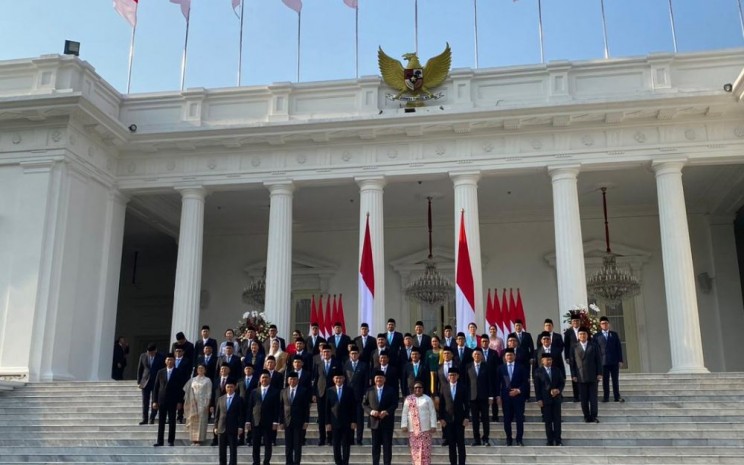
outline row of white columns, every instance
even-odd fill
[[[707,373],[704,364],[686,210],[681,176],[684,160],[656,163],[652,165],[656,175],[667,309],[669,324],[672,366],[671,373]],[[587,302],[585,267],[577,184],[580,165],[550,167],[553,192],[557,280],[559,313],[563,313],[575,305]],[[200,186],[179,188],[182,198],[182,206],[171,337],[181,330],[190,337],[198,333],[201,278],[205,189]],[[270,209],[266,272],[266,314],[285,333],[290,325],[292,258],[292,205],[294,185],[288,181],[266,184],[270,194]],[[383,192],[386,182],[383,177],[357,178],[360,190],[359,251],[360,257],[366,221],[369,214],[375,277],[374,320],[368,322],[373,333],[385,330],[385,300]],[[476,321],[483,321],[484,307],[477,189],[480,172],[451,173],[455,200],[455,228],[459,227],[461,211],[465,211],[465,226],[473,271],[476,297]],[[457,256],[458,235],[455,231],[455,256]]]

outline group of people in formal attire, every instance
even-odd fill
[[[531,398],[531,380],[535,399],[542,411],[548,445],[561,445],[561,405],[566,382],[565,361],[571,367],[571,381],[587,422],[597,422],[597,381],[604,380],[604,401],[608,400],[611,377],[615,401],[623,401],[619,394],[617,376],[623,361],[619,335],[609,329],[609,321],[602,317],[602,332],[591,337],[577,315],[563,335],[553,332],[553,321],[546,319],[536,346],[520,320],[504,344],[492,326],[487,334],[478,335],[476,323],[469,323],[468,331],[455,334],[450,326],[445,327],[441,336],[425,334],[423,322],[416,322],[413,333],[400,334],[393,319],[388,320],[385,332],[370,336],[368,324],[362,322],[359,335],[353,338],[343,333],[341,323],[335,323],[332,336],[323,339],[314,321],[306,338],[296,329],[288,346],[272,324],[267,338],[260,342],[253,327],[237,338],[231,328],[225,332],[225,340],[218,345],[205,324],[196,343],[191,343],[179,332],[170,352],[162,356],[152,344],[139,358],[137,380],[142,393],[142,424],[158,422],[156,447],[164,445],[166,423],[168,427],[167,445],[174,445],[176,424],[184,422],[193,445],[202,445],[211,435],[212,445],[218,445],[221,464],[236,464],[238,445],[251,445],[253,465],[269,464],[279,428],[284,430],[286,465],[300,465],[309,425],[311,402],[317,405],[318,446],[331,445],[335,464],[348,465],[352,445],[362,445],[365,425],[371,431],[372,465],[390,465],[397,409],[402,433],[407,434],[413,465],[429,465],[435,435],[442,429],[442,444],[449,448],[450,464],[463,465],[466,459],[465,431],[472,422],[473,446],[490,446],[491,421],[498,421],[501,408],[507,446],[523,445],[525,405]]]

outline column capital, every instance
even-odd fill
[[[208,193],[204,187],[200,185],[189,185],[185,186],[177,186],[173,188],[179,192],[184,200],[189,199],[204,200]]]
[[[581,164],[568,164],[564,165],[552,165],[547,167],[548,173],[551,177],[553,181],[560,180],[571,179],[575,180],[578,176],[581,170]]]
[[[110,199],[123,205],[128,204],[131,199],[129,196],[116,189],[113,189],[108,191],[109,200]]]
[[[687,158],[677,158],[668,160],[660,161],[653,161],[651,165],[652,168],[656,174],[657,177],[662,175],[673,174],[681,174],[683,168],[687,162]]]
[[[271,195],[292,195],[295,189],[295,186],[293,182],[288,180],[283,181],[269,182],[265,182],[264,185],[269,191]]]
[[[355,177],[354,179],[362,191],[369,190],[382,190],[386,185],[386,178],[383,176],[368,176],[366,177]]]
[[[455,187],[463,185],[472,185],[476,186],[480,179],[481,171],[450,171],[449,175],[453,182]]]

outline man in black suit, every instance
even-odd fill
[[[291,365],[285,371],[285,380],[284,385],[285,387],[289,385],[289,375],[294,373],[297,377],[297,385],[309,391],[312,389],[312,374],[311,370],[305,367],[304,358],[300,355],[294,355],[291,361]]]
[[[454,357],[454,353],[452,348],[446,345],[443,349],[443,363],[439,366],[437,375],[438,377],[438,384],[440,387],[446,385],[449,381],[448,375],[449,369],[454,368],[459,368],[459,365],[457,361]],[[435,395],[438,393],[434,393]]]
[[[387,343],[386,334],[384,333],[379,333],[375,340],[376,346],[371,355],[370,369],[375,371],[379,369],[379,356],[382,351],[389,352],[389,347]],[[372,373],[369,374],[372,376]]]
[[[399,373],[400,391],[404,397],[410,393],[405,375],[405,369],[411,360],[411,353],[414,348],[412,334],[406,333],[403,340],[403,344],[398,355],[399,360],[396,366],[399,368]]]
[[[377,371],[381,371],[386,374],[385,380],[385,384],[388,386],[394,387],[397,391],[398,387],[399,379],[397,367],[393,366],[390,362],[390,357],[387,351],[382,350],[379,354],[379,366]]]
[[[312,368],[313,362],[313,356],[311,352],[306,348],[306,344],[305,340],[301,337],[297,337],[294,342],[295,348],[295,357],[298,356],[302,359],[303,366],[309,373]]]
[[[250,363],[245,365],[244,370],[243,369],[244,375],[242,379],[236,380],[236,384],[238,392],[242,400],[242,403],[244,410],[248,408],[250,393],[258,387],[259,376],[254,376],[254,367]],[[239,435],[239,445],[251,444],[251,432],[244,431],[243,435]],[[247,410],[244,413],[244,418],[247,418]]]
[[[470,408],[473,421],[473,433],[474,439],[473,446],[480,446],[478,445],[490,446],[490,423],[489,408],[496,396],[495,391],[495,381],[493,376],[484,360],[483,352],[479,347],[472,352],[473,362],[466,369],[466,373],[468,380]],[[483,433],[481,436],[480,431],[481,425],[483,429]]]
[[[272,432],[278,428],[280,412],[280,392],[270,386],[270,375],[265,369],[260,376],[260,385],[251,392],[247,409],[246,430],[252,431],[252,449],[253,465],[261,465],[261,448],[262,442],[264,447],[264,456],[263,465],[269,465],[272,454]]]
[[[496,389],[498,396],[497,401],[500,400],[502,404],[507,446],[512,446],[513,442],[511,422],[516,420],[516,442],[517,446],[523,446],[524,415],[526,398],[529,391],[529,368],[515,362],[514,348],[507,348],[504,352],[505,363],[499,367],[497,372]]]
[[[234,377],[239,376],[242,371],[243,365],[241,361],[239,356],[234,354],[234,344],[231,342],[227,342],[224,348],[225,354],[220,356],[217,362],[217,366],[222,366],[223,363],[227,363],[230,368],[230,372]]]
[[[402,391],[404,397],[413,393],[413,388],[415,381],[420,381],[426,386],[431,384],[429,367],[426,363],[422,361],[422,354],[420,348],[414,347],[411,351],[411,357],[409,362],[404,366],[401,378],[402,380],[401,385],[405,386],[406,390]],[[428,389],[424,392],[428,395],[430,395]]]
[[[204,354],[204,347],[209,345],[212,349],[212,354],[219,355],[217,341],[213,338],[210,337],[210,327],[207,325],[203,325],[201,329],[201,337],[194,345],[194,349],[196,356]]]
[[[333,329],[334,333],[328,338],[327,342],[331,345],[333,355],[342,365],[348,358],[348,348],[351,343],[351,340],[348,335],[342,333],[342,326],[340,322],[335,322]]]
[[[398,359],[397,355],[399,352],[403,344],[403,336],[400,332],[396,331],[396,323],[394,319],[390,318],[387,322],[387,333],[385,333],[385,337],[387,342],[388,349],[387,349],[390,355],[390,363],[397,363]]]
[[[337,368],[333,375],[333,386],[328,388],[326,392],[326,403],[325,408],[327,421],[326,432],[331,433],[335,465],[349,465],[350,448],[353,437],[353,431],[356,427],[356,414],[354,406],[355,396],[352,388],[345,385],[345,377],[342,369]]]
[[[309,422],[310,408],[310,391],[299,384],[299,380],[296,372],[290,372],[287,376],[288,385],[282,392],[280,399],[280,428],[284,428],[286,465],[299,465],[301,462],[303,439]]]
[[[244,357],[251,352],[251,347],[253,342],[256,342],[258,345],[258,352],[263,354],[264,350],[263,346],[257,337],[255,328],[253,326],[249,326],[246,330],[240,344],[242,357]],[[254,364],[254,368],[258,366]]]
[[[581,320],[580,312],[577,310],[573,310],[569,312],[571,313],[570,327],[565,330],[563,338],[564,344],[564,358],[566,363],[570,366],[572,362],[571,359],[571,355],[573,352],[573,348],[578,342],[578,332]],[[573,402],[579,402],[579,389],[577,383],[572,379]]]
[[[602,365],[600,349],[597,345],[589,341],[589,330],[584,327],[580,327],[578,333],[578,342],[572,346],[571,361],[571,369],[572,379],[578,384],[579,390],[579,396],[585,421],[588,423],[594,422],[598,424],[597,383],[602,380]]]
[[[181,379],[181,374],[175,367],[175,357],[170,353],[165,356],[165,367],[158,371],[155,382],[153,392],[153,403],[152,408],[160,413],[159,417],[157,437],[157,442],[153,445],[156,447],[163,446],[164,434],[166,419],[169,425],[168,440],[168,446],[174,446],[176,430],[176,411],[182,406],[184,394],[183,389],[183,383]]]
[[[219,437],[219,461],[220,465],[227,465],[227,451],[229,447],[230,456],[229,465],[237,465],[237,454],[238,436],[243,433],[244,415],[244,410],[241,397],[236,393],[234,381],[230,380],[226,386],[226,394],[219,398],[216,404],[214,433]]]
[[[354,390],[356,414],[355,421],[357,426],[356,431],[356,445],[362,445],[364,418],[365,414],[364,409],[362,404],[364,396],[369,386],[369,367],[365,362],[361,361],[360,352],[358,346],[352,345],[349,352],[350,357],[344,366],[345,375],[349,386]]]
[[[458,333],[455,339],[456,344],[453,350],[454,355],[460,367],[465,367],[472,362],[472,349],[466,346],[466,335],[462,332],[458,332]]]
[[[265,354],[263,351],[263,346],[256,340],[251,341],[249,352],[243,357],[243,361],[244,365],[249,363],[254,366],[254,369],[258,372],[263,370],[264,366],[265,358]]]
[[[541,409],[546,432],[547,442],[547,446],[562,446],[561,431],[561,416],[562,394],[565,384],[565,374],[560,370],[552,368],[553,358],[550,353],[544,352],[541,357],[541,362],[542,366],[535,371],[534,376],[535,397],[538,405]]]
[[[369,425],[372,436],[372,453],[373,465],[379,465],[381,447],[383,454],[383,465],[391,465],[392,457],[392,451],[393,433],[395,425],[395,411],[398,405],[397,389],[385,385],[385,374],[381,371],[377,371],[374,377],[374,385],[368,389],[363,397],[364,412],[369,416]]]
[[[271,350],[271,344],[274,339],[278,340],[282,351],[286,351],[286,341],[282,338],[277,336],[278,331],[276,325],[271,324],[268,331],[269,335],[264,341],[263,344],[264,352],[268,354]]]
[[[595,336],[594,340],[600,349],[603,369],[602,373],[603,397],[603,402],[609,402],[610,377],[612,380],[612,388],[615,402],[624,402],[619,391],[619,369],[623,367],[623,359],[621,341],[618,333],[610,329],[609,319],[605,316],[600,317],[600,332]]]
[[[182,387],[191,378],[193,371],[193,360],[185,356],[185,351],[182,345],[177,345],[175,349],[175,354],[174,367],[179,373],[179,378],[182,383]],[[181,404],[177,411],[177,421],[180,423],[184,423],[184,414],[183,407]]]
[[[321,354],[322,358],[315,366],[313,370],[313,402],[317,402],[317,409],[319,429],[319,441],[318,445],[326,445],[326,426],[327,422],[326,415],[326,395],[327,389],[332,383],[332,374],[339,369],[339,364],[331,355],[331,348],[324,344]]]
[[[124,337],[119,336],[116,341],[114,347],[112,363],[112,379],[117,380],[123,380],[123,372],[127,365],[127,357],[129,353],[129,347]]]
[[[217,361],[218,357],[214,354],[213,349],[211,345],[207,345],[203,347],[203,353],[198,357],[192,373],[192,377],[196,375],[196,369],[200,364],[206,366],[206,375],[210,380],[214,380],[217,373]]]
[[[183,354],[188,360],[193,361],[195,357],[195,349],[194,344],[187,340],[183,332],[178,332],[176,335],[176,342],[172,343],[171,352],[175,354],[177,348],[180,347],[183,349]]]
[[[231,381],[235,382],[235,377],[232,372],[229,364],[223,362],[220,366],[219,371],[212,384],[213,392],[210,402],[210,414],[214,415],[216,408],[216,403],[218,399],[227,393],[227,384]],[[218,444],[218,437],[215,433],[212,440],[211,445],[216,447]]]
[[[464,383],[458,381],[459,377],[459,370],[455,367],[448,369],[448,381],[440,387],[439,415],[440,423],[443,428],[447,443],[449,447],[449,455],[450,465],[464,465],[466,461],[466,454],[464,432],[469,423],[468,390]]]
[[[270,376],[270,385],[276,389],[279,390],[283,389],[284,385],[284,374],[276,370],[276,359],[270,355],[266,357],[265,368],[268,372]]]
[[[319,326],[317,322],[312,322],[311,324],[310,333],[306,339],[306,347],[309,352],[313,355],[320,355],[320,344],[327,342],[319,333]]]
[[[486,366],[495,388],[498,367],[503,363],[497,351],[489,348],[490,340],[490,336],[484,333],[480,337],[480,348],[483,355],[483,362]],[[492,401],[491,404],[492,421],[499,421],[499,411],[498,402]],[[493,398],[498,394],[494,391]]]
[[[140,355],[137,372],[137,382],[142,394],[142,421],[138,424],[143,425],[148,423],[152,424],[157,413],[156,410],[150,410],[151,406],[151,395],[154,387],[157,374],[165,365],[164,357],[158,352],[155,344],[149,344],[146,351]]]
[[[422,321],[417,321],[414,327],[413,344],[420,349],[422,355],[425,355],[427,351],[432,349],[431,341],[431,337],[424,333],[424,325]]]
[[[544,332],[539,335],[541,345],[537,349],[535,352],[535,367],[534,372],[538,371],[543,366],[541,361],[543,354],[547,354],[551,356],[552,360],[552,367],[557,370],[561,370],[565,379],[565,366],[563,360],[563,350],[558,351],[552,344],[552,335],[548,332]]]
[[[359,360],[366,363],[369,366],[371,359],[371,355],[376,347],[376,339],[369,334],[369,327],[367,323],[362,323],[360,326],[360,335],[354,338],[353,343],[360,351]]]
[[[445,325],[443,331],[443,335],[441,341],[441,345],[444,347],[455,347],[455,339],[453,335],[453,330],[451,325]]]
[[[535,345],[531,334],[524,330],[523,321],[520,319],[516,319],[514,323],[515,331],[509,335],[509,337],[514,336],[517,338],[517,345],[518,349],[515,351],[517,363],[526,363],[528,370],[528,390],[526,394],[526,398],[529,402],[530,397],[529,386],[529,379],[534,368],[534,355]]]
[[[563,338],[561,334],[553,331],[554,325],[552,319],[546,318],[544,321],[544,327],[543,332],[549,333],[551,337],[550,340],[551,352],[559,352],[563,354],[565,347]],[[553,356],[553,366],[557,368],[555,361],[557,360]],[[540,367],[540,361],[538,358],[537,362],[536,367]],[[540,341],[536,341],[536,345],[540,343]]]

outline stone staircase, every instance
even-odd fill
[[[599,424],[584,424],[579,404],[566,400],[563,409],[563,447],[546,447],[539,409],[534,403],[528,403],[524,447],[505,447],[502,424],[491,423],[491,447],[468,447],[467,462],[473,464],[638,464],[744,464],[744,373],[720,373],[707,375],[622,374],[621,387],[625,403],[600,403]],[[64,382],[30,385],[0,392],[0,464],[16,463],[185,464],[217,463],[217,449],[208,446],[191,447],[183,426],[179,424],[176,447],[153,448],[157,425],[139,425],[141,396],[134,382]],[[317,425],[311,425],[308,431],[308,445],[303,450],[303,464],[333,464],[331,447],[317,447]],[[365,446],[353,446],[351,462],[355,464],[371,464],[369,431],[365,428]],[[405,436],[396,430],[393,461],[397,464],[410,464]],[[432,464],[448,464],[447,448],[441,447],[437,437]],[[281,432],[279,432],[279,446],[275,448],[272,463],[285,463]],[[242,446],[239,450],[239,464],[251,464],[250,449]],[[472,430],[468,428],[465,442],[472,442]]]

